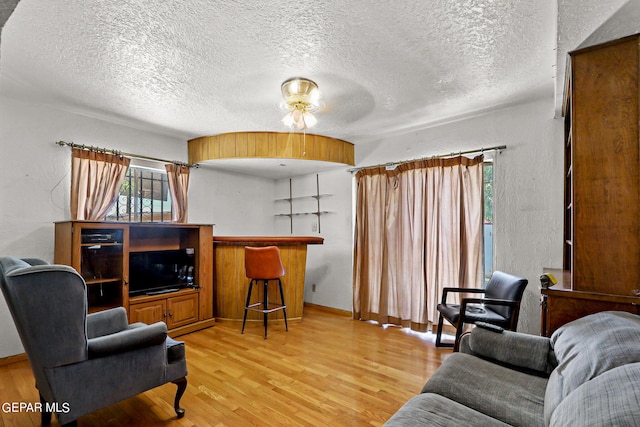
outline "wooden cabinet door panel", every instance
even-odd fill
[[[638,127],[638,83],[639,62],[637,38],[630,38],[621,42],[594,49],[588,49],[573,56],[572,106],[573,110],[572,171],[573,199],[573,290],[632,296],[640,273],[640,151]]]
[[[131,323],[140,322],[150,324],[161,321],[166,321],[167,307],[166,300],[159,300],[155,301],[133,304],[130,305],[130,312],[129,317]]]
[[[167,300],[167,309],[168,313],[167,322],[168,328],[171,329],[185,325],[199,320],[198,315],[198,294],[190,294],[192,295],[187,295],[169,298]]]

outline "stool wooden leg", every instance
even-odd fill
[[[282,283],[280,279],[278,279],[279,289],[280,289],[281,301],[283,308],[283,312],[285,325],[286,331],[288,331],[288,327],[286,309],[286,305],[285,303],[283,290]]]
[[[269,309],[268,304],[269,299],[268,294],[268,287],[269,283],[268,279],[263,281],[264,285],[264,310],[265,310],[263,315],[264,317],[264,339],[267,339],[267,328],[268,314],[267,310]]]
[[[245,326],[247,318],[248,308],[250,304],[252,290],[254,282],[254,280],[250,280],[249,288],[246,302],[244,311],[244,315],[242,329],[242,335],[244,332]]]

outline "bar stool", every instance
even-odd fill
[[[251,279],[244,311],[244,316],[242,329],[242,333],[244,333],[248,310],[251,310],[263,313],[264,331],[264,338],[267,339],[267,318],[268,314],[279,310],[283,310],[286,332],[288,328],[286,312],[282,283],[280,278],[285,275],[285,270],[282,264],[278,248],[276,246],[256,247],[247,247],[245,249],[245,276]],[[277,280],[279,287],[281,299],[281,304],[269,302],[268,290],[269,280]],[[263,301],[251,304],[251,297],[253,285],[258,283],[262,281],[264,290]]]

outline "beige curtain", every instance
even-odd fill
[[[482,283],[483,271],[483,238],[482,155],[472,159],[461,156],[449,159],[433,159],[403,163],[390,172],[385,167],[360,170],[356,175],[357,193],[354,262],[354,317],[363,320],[375,320],[382,324],[391,323],[421,331],[427,330],[437,318],[436,307],[445,286],[479,287]]]
[[[173,216],[172,220],[178,223],[186,223],[188,210],[187,197],[189,181],[190,168],[187,166],[172,164],[167,164],[166,168],[168,179],[169,189],[171,193],[173,212]]]
[[[74,148],[72,152],[72,165],[70,201],[71,217],[75,220],[88,220],[95,221],[104,219],[109,209],[115,202],[129,165],[130,159],[117,155]]]

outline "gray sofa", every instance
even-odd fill
[[[451,354],[423,387],[422,393],[412,398],[389,419],[384,426],[508,426],[640,426],[640,316],[624,312],[609,311],[587,316],[565,325],[548,338],[506,331],[482,323],[462,338],[460,352]]]

